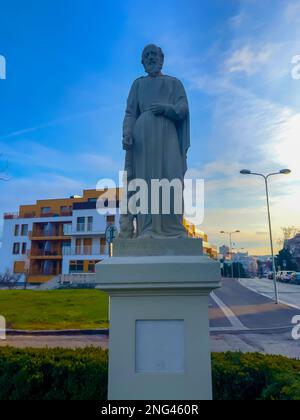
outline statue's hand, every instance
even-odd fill
[[[132,148],[133,144],[133,140],[132,137],[128,136],[124,136],[123,139],[123,149],[127,151],[128,151]]]
[[[161,115],[165,113],[167,108],[167,105],[159,103],[155,103],[151,105],[150,110],[151,111],[156,115]]]

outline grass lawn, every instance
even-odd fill
[[[22,290],[0,290],[0,314],[6,318],[7,328],[16,329],[42,330],[53,329],[57,330],[68,329],[94,329],[108,327],[108,296],[102,292],[97,290],[66,290],[44,291]]]

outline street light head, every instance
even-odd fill
[[[221,235],[222,234],[226,233],[224,231],[220,231]]]
[[[235,233],[240,233],[240,230],[236,230]]]
[[[289,175],[291,172],[291,170],[289,169],[284,169],[280,171],[280,174]]]
[[[244,169],[239,172],[243,175],[250,175],[251,174],[251,170],[245,169]]]

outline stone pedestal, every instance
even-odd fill
[[[209,340],[208,297],[211,291],[220,286],[220,271],[219,264],[201,255],[186,256],[181,255],[143,256],[135,256],[116,256],[97,265],[97,279],[98,287],[109,294],[110,298],[109,387],[109,400],[208,400],[212,398],[210,347]]]

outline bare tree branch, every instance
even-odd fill
[[[10,288],[8,289],[12,289],[15,288],[18,282],[20,281],[21,275],[17,275],[12,273],[8,270],[6,270],[6,272],[2,274],[0,274],[0,286]]]
[[[282,238],[277,241],[279,246],[284,246],[286,241],[293,238],[294,237],[299,233],[300,233],[300,229],[294,226],[290,226],[286,227],[281,227],[282,233]]]

